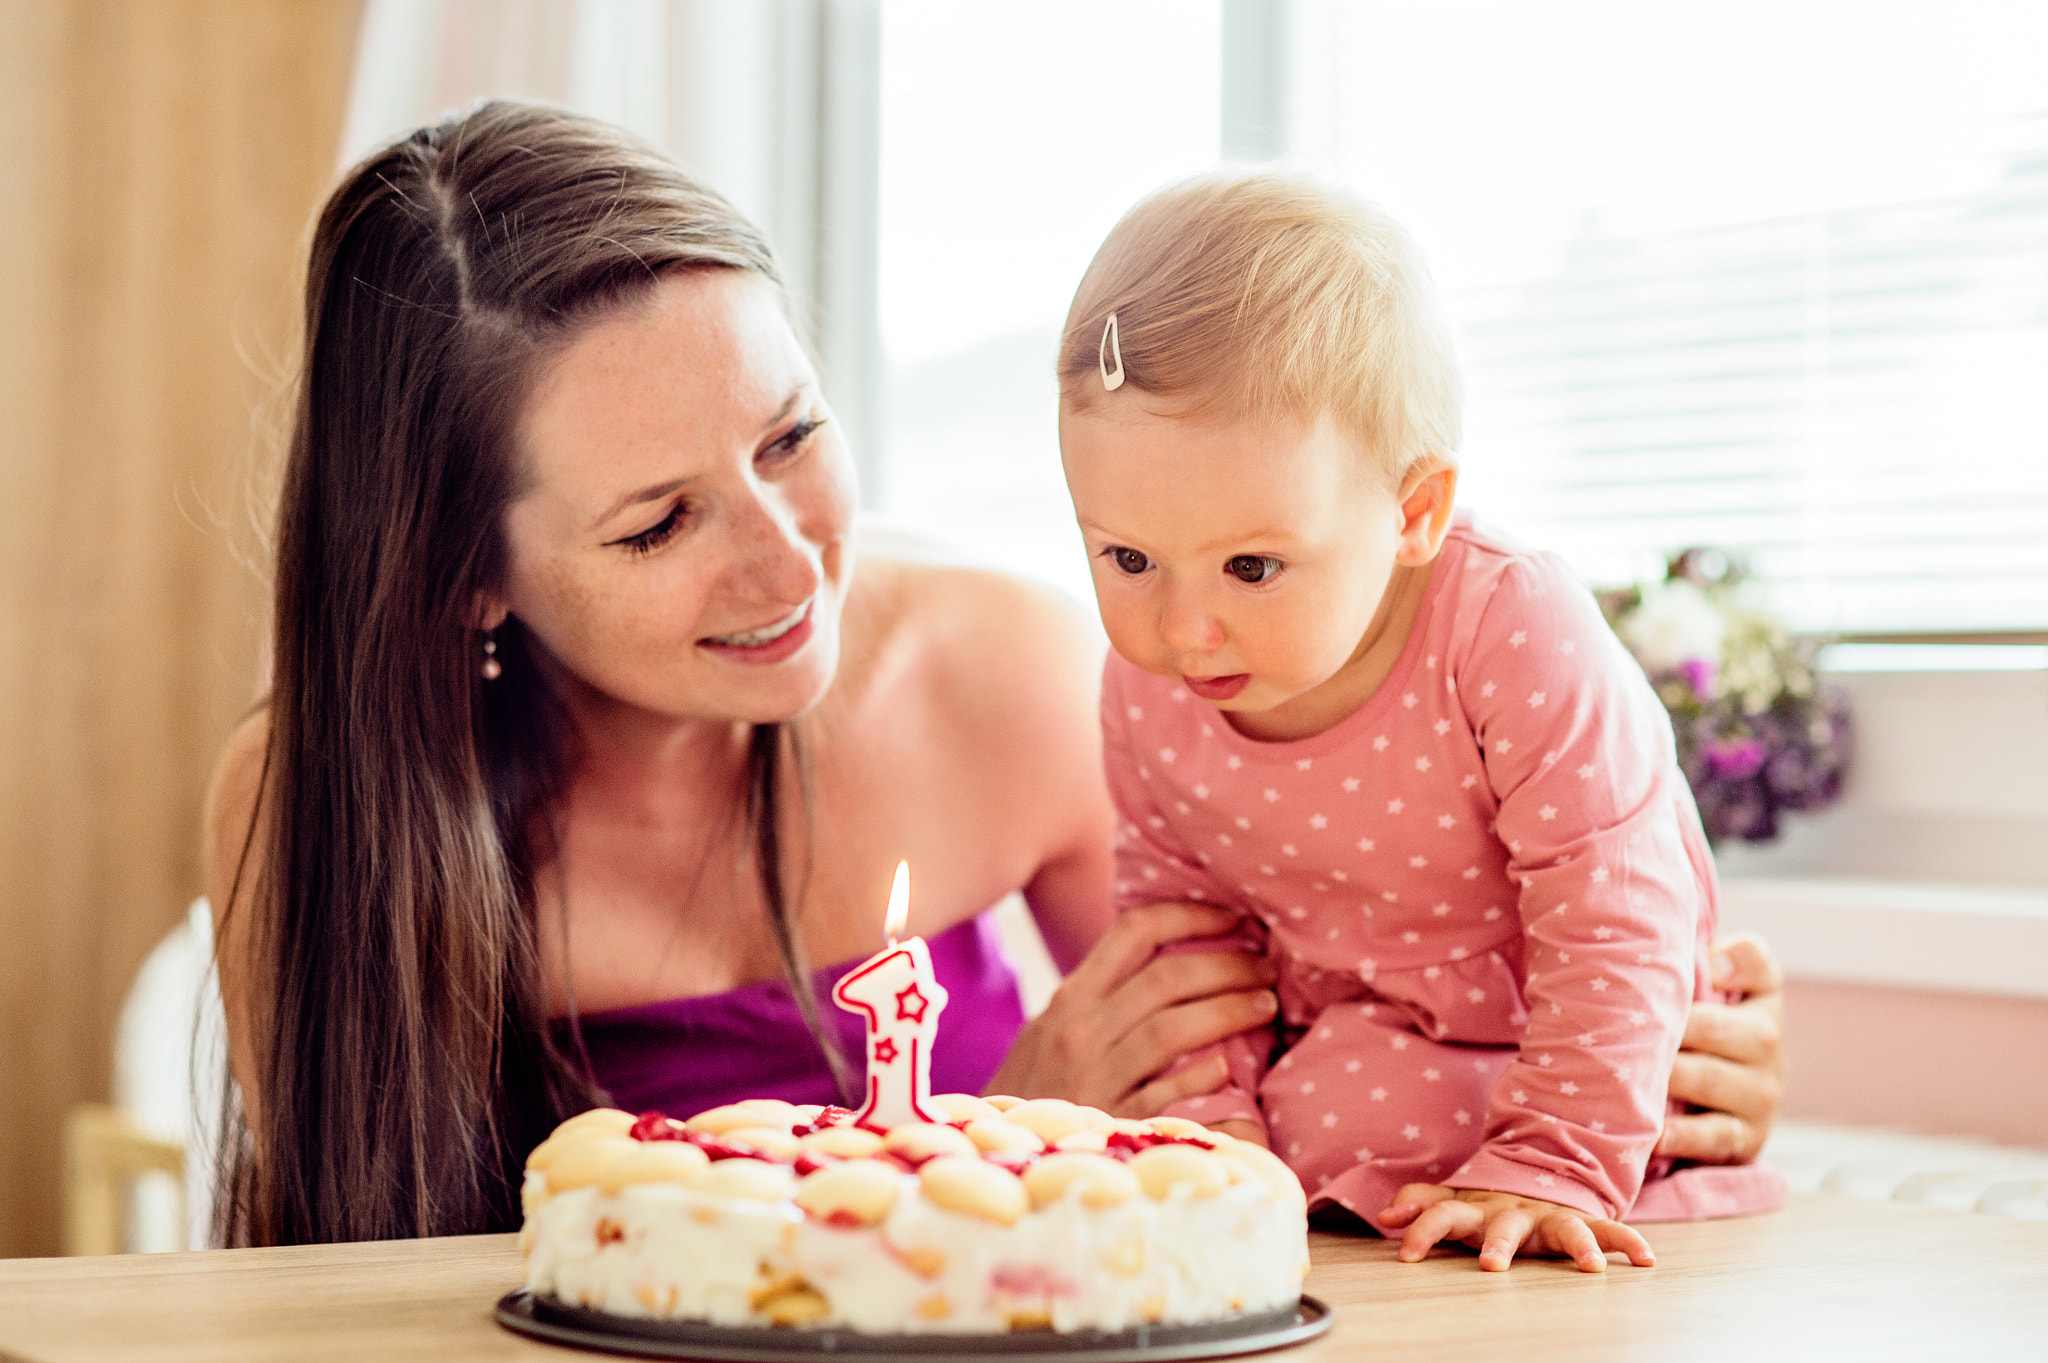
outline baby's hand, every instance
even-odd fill
[[[1638,1231],[1618,1221],[1590,1218],[1574,1208],[1513,1194],[1421,1184],[1403,1185],[1379,1219],[1392,1227],[1408,1226],[1398,1257],[1404,1262],[1417,1262],[1439,1241],[1455,1240],[1480,1250],[1479,1266],[1488,1271],[1506,1271],[1518,1249],[1533,1254],[1570,1257],[1581,1271],[1595,1273],[1607,1270],[1606,1251],[1622,1251],[1636,1267],[1654,1265],[1652,1249]]]
[[[1263,1147],[1270,1148],[1265,1131],[1259,1124],[1243,1119],[1225,1119],[1227,1120],[1208,1124],[1211,1129]]]

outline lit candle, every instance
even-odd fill
[[[867,1052],[867,1095],[854,1121],[883,1130],[914,1122],[944,1122],[947,1116],[930,1105],[929,1064],[939,1015],[947,1003],[947,992],[936,979],[926,942],[918,936],[898,944],[908,913],[909,867],[904,861],[896,869],[885,924],[888,946],[844,976],[832,990],[837,1006],[865,1016]]]

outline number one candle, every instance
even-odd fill
[[[897,940],[908,918],[909,867],[904,861],[896,869],[886,917],[887,947],[843,977],[832,990],[837,1006],[865,1017],[867,1052],[867,1092],[865,1104],[855,1116],[856,1123],[884,1130],[914,1122],[944,1122],[947,1116],[930,1105],[930,1051],[936,1038],[938,1018],[947,1001],[947,992],[936,979],[926,942],[916,935],[899,944]]]

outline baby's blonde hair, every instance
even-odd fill
[[[1148,393],[1187,400],[1189,415],[1218,410],[1315,421],[1328,412],[1356,439],[1383,475],[1395,484],[1419,459],[1454,455],[1460,438],[1460,383],[1455,359],[1421,255],[1408,233],[1379,207],[1306,175],[1232,169],[1194,177],[1157,191],[1129,210],[1099,248],[1077,291],[1065,324],[1058,362],[1061,402],[1070,410],[1085,410],[1108,395],[1097,356],[1108,316],[1115,312],[1126,385]]]

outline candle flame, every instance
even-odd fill
[[[885,933],[890,947],[895,945],[907,922],[909,899],[909,867],[906,859],[900,862],[895,872],[885,922]]]

